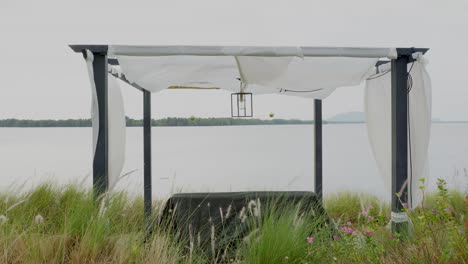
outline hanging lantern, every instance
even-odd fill
[[[231,117],[253,117],[253,108],[252,93],[244,93],[240,92],[242,93],[232,93],[231,96]]]

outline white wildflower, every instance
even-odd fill
[[[248,204],[248,209],[251,215],[253,215],[253,208],[257,207],[256,206],[256,201],[254,200],[250,200]]]
[[[221,206],[220,208],[219,206],[219,210],[222,224],[224,224],[223,213]]]
[[[213,259],[213,263],[215,263],[215,258],[216,254],[215,249],[215,228],[213,224],[211,227],[211,247]]]
[[[178,207],[179,204],[177,203],[174,207],[173,209],[172,216],[174,216],[176,214]]]
[[[261,203],[259,198],[257,198],[257,205],[256,210],[257,208],[256,216],[259,217],[260,217],[261,213]]]
[[[107,193],[104,193],[100,196],[102,197],[98,214],[98,217],[101,218],[103,217],[108,209],[109,201],[109,192],[105,192]]]
[[[0,215],[0,224],[4,225],[2,224],[4,224],[8,221],[8,217],[5,215]]]
[[[34,221],[36,224],[42,224],[44,221],[44,217],[41,215],[39,214],[35,216]]]
[[[255,202],[255,200],[251,200],[248,205],[249,210],[250,214],[256,217],[260,217],[260,201],[258,198]]]
[[[230,217],[231,210],[232,208],[232,204],[231,203],[227,209],[227,210],[226,214],[224,218],[227,219]]]
[[[189,224],[189,263],[191,263],[194,246],[193,239],[192,226],[193,225]]]
[[[244,218],[245,214],[245,212],[246,208],[244,207],[243,207],[240,212],[239,216],[239,219],[243,220],[242,219]]]

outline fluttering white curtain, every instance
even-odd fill
[[[108,129],[109,151],[108,155],[109,161],[109,190],[113,189],[119,180],[125,161],[126,137],[126,124],[123,100],[119,84],[116,78],[109,74],[108,75]]]
[[[418,187],[423,185],[419,179],[427,177],[429,173],[427,159],[431,125],[431,108],[432,102],[431,87],[431,83],[428,72],[426,70],[426,61],[421,55],[415,55],[417,60],[413,63],[408,65],[408,70],[413,84],[409,90],[409,161],[409,179],[408,183],[409,199],[409,207],[417,207],[422,202],[422,193]],[[375,158],[381,173],[382,178],[388,193],[393,195],[391,191],[391,78],[390,63],[380,66],[379,73],[372,76],[366,81],[365,94],[365,109],[369,141]]]
[[[118,82],[112,75],[108,74],[108,149],[108,155],[109,162],[108,166],[109,172],[109,192],[114,188],[120,177],[123,166],[125,162],[126,131],[125,114],[122,95]],[[95,154],[99,130],[99,111],[96,90],[96,86],[94,81],[93,62],[94,57],[91,52],[87,51],[86,61],[88,73],[91,83],[92,96],[91,105],[91,116],[93,136],[93,157]]]
[[[99,130],[99,114],[97,94],[94,78],[93,64],[94,58],[93,53],[87,50],[86,53],[86,62],[88,74],[90,80],[91,86],[91,111],[90,109],[91,116],[93,139],[93,157],[94,157],[96,150],[98,136]]]

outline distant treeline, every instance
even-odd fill
[[[189,118],[167,118],[155,120],[152,120],[152,125],[155,126],[225,126],[248,125],[271,125],[304,124],[313,124],[313,121],[308,120],[290,119],[276,119],[266,120],[258,119],[226,118],[203,118],[191,117]],[[91,119],[77,119],[55,120],[37,120],[15,119],[5,119],[0,121],[0,127],[91,127]],[[142,120],[126,117],[126,126],[131,127],[142,126]]]
[[[247,118],[199,118],[195,117],[185,118],[179,118],[171,117],[157,120],[152,119],[152,125],[155,126],[169,127],[178,126],[233,126],[256,125],[289,125],[314,124],[314,120],[284,119],[275,119],[267,120]],[[5,119],[0,121],[0,127],[91,127],[91,119],[77,119],[55,120],[39,120],[17,119]],[[142,120],[126,117],[126,127],[135,127],[142,126]],[[331,121],[323,120],[323,124],[359,124],[366,123],[363,121]],[[468,121],[446,121],[434,120],[433,123],[468,123]]]

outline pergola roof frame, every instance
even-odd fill
[[[114,51],[115,55],[138,56],[159,56],[182,55],[207,56],[270,56],[274,57],[281,56],[297,56],[297,49],[300,49],[302,57],[348,57],[371,58],[394,58],[405,55],[409,56],[417,52],[421,52],[424,54],[430,49],[424,48],[396,48],[396,55],[391,52],[392,48],[367,48],[345,47],[313,47],[309,46],[297,47],[269,47],[247,46],[115,46],[118,47]],[[109,49],[109,45],[70,45],[70,48],[76,52],[83,52],[88,50],[93,53],[108,54]],[[241,52],[246,49],[250,49],[248,53]],[[275,52],[272,52],[273,48]]]
[[[401,221],[393,221],[394,215],[397,220],[402,214],[404,204],[408,202],[408,95],[407,84],[408,78],[407,65],[415,60],[412,55],[418,52],[425,54],[428,50],[427,48],[394,48],[395,54],[391,53],[388,48],[350,48],[328,47],[300,47],[301,55],[305,57],[345,57],[368,58],[380,58],[376,66],[391,62],[391,91],[392,165],[392,229],[397,232],[407,232],[408,218],[400,218]],[[70,45],[71,49],[86,56],[86,50],[92,52],[94,56],[93,67],[98,100],[99,118],[99,131],[95,155],[93,162],[93,187],[100,194],[108,189],[108,136],[107,77],[109,73],[143,92],[144,156],[144,185],[145,215],[147,222],[147,228],[150,228],[150,221],[152,201],[151,194],[151,109],[150,92],[137,85],[128,81],[125,75],[108,72],[108,65],[118,65],[118,60],[108,57],[109,45]],[[123,52],[119,55],[136,56],[160,56],[183,55],[210,56],[297,56],[293,47],[266,47],[214,46],[118,46]],[[322,100],[314,100],[314,141],[315,165],[314,170],[315,184],[314,188],[315,192],[321,199],[322,195]],[[246,48],[250,49],[247,55],[241,51]],[[275,54],[268,52],[275,48]],[[173,52],[182,51],[181,53]]]

